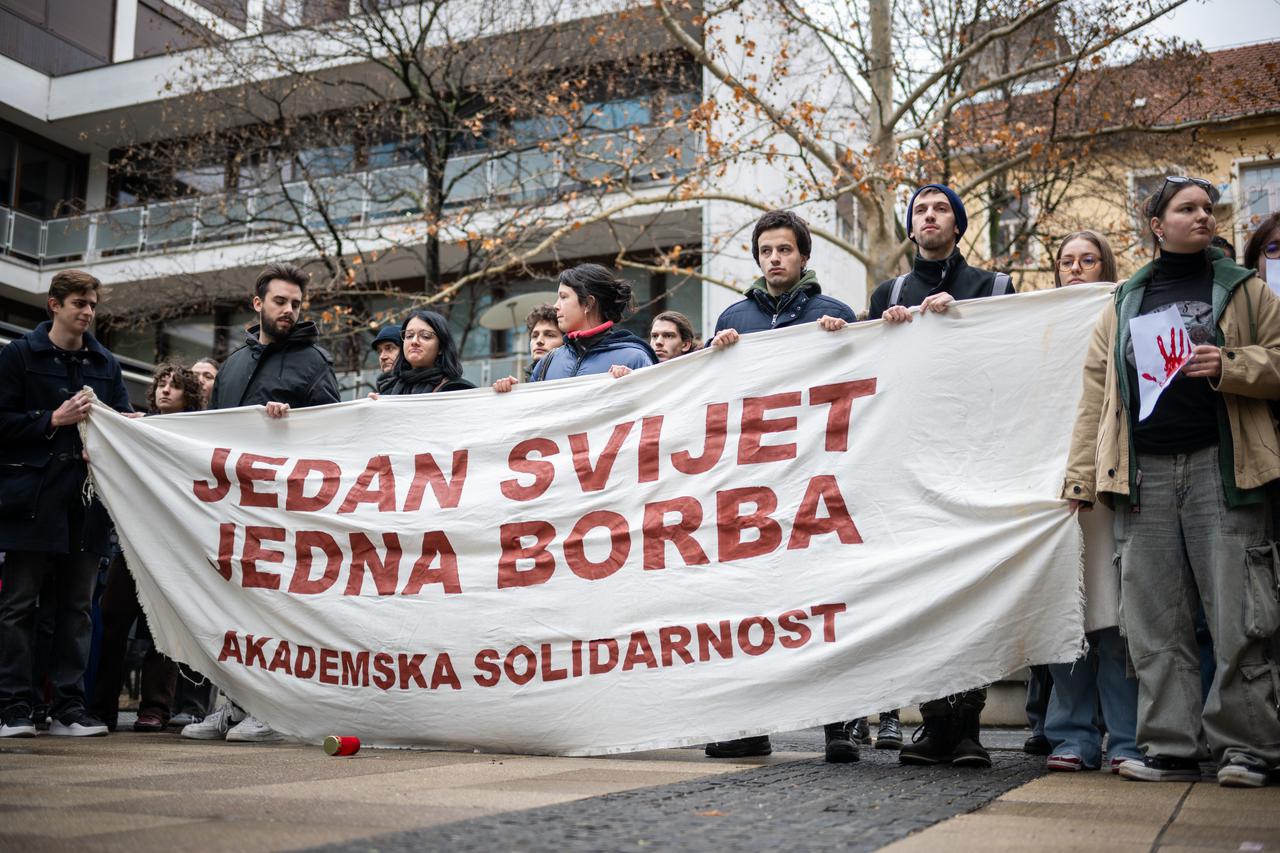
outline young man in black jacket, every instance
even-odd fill
[[[908,205],[906,221],[908,236],[919,247],[910,273],[879,283],[870,300],[869,319],[881,319],[891,323],[911,323],[910,306],[921,306],[921,315],[946,312],[953,301],[1013,293],[1010,276],[969,267],[958,250],[958,241],[967,228],[967,215],[962,201],[952,189],[942,184],[929,184],[916,189]],[[991,767],[990,757],[979,741],[980,713],[985,705],[986,689],[982,688],[926,702],[920,706],[924,723],[922,737],[902,747],[899,756],[901,763],[920,765],[947,764],[976,767]],[[897,713],[882,714],[882,733],[885,717],[889,715],[896,731]]]
[[[718,319],[714,335],[709,345],[721,349],[738,341],[743,334],[814,322],[829,331],[836,331],[855,321],[855,314],[848,305],[822,293],[815,274],[806,269],[812,249],[812,238],[806,223],[791,211],[773,210],[758,219],[752,234],[752,254],[763,273],[742,300],[728,307]],[[859,745],[851,737],[850,723],[841,721],[825,725],[826,761],[842,763],[859,761]],[[771,741],[766,735],[709,743],[704,749],[707,756],[731,758],[771,754]]]
[[[102,504],[95,498],[87,503],[81,498],[87,470],[77,425],[89,415],[91,402],[82,389],[88,385],[100,401],[123,413],[132,413],[119,362],[87,332],[95,316],[100,282],[86,271],[66,270],[53,276],[46,305],[51,318],[0,351],[0,551],[6,552],[0,587],[0,737],[32,737],[37,732],[31,711],[37,702],[32,683],[33,628],[40,594],[54,596],[55,624],[48,670],[53,690],[50,735],[98,736],[107,734],[107,726],[86,711],[84,680],[92,635],[91,602],[100,560],[110,552],[110,521]]]
[[[916,189],[908,205],[906,223],[908,236],[918,248],[911,272],[880,283],[870,298],[868,319],[884,319],[889,322],[911,322],[910,307],[921,306],[923,312],[944,313],[953,301],[1013,293],[1011,278],[1007,275],[969,267],[958,250],[958,241],[967,228],[967,216],[962,200],[950,187],[938,184],[929,184]]]
[[[259,315],[259,324],[248,329],[246,343],[227,358],[216,376],[209,409],[262,405],[270,418],[285,418],[291,409],[339,402],[337,383],[330,355],[318,345],[315,324],[298,320],[310,274],[290,264],[270,264],[257,276],[253,306]],[[234,742],[270,742],[282,739],[269,725],[247,714],[230,701],[203,720],[183,727],[182,737],[204,740],[224,739]]]

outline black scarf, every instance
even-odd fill
[[[442,369],[434,365],[420,368],[410,368],[405,365],[403,369],[396,370],[379,378],[377,382],[378,392],[393,395],[399,395],[423,393],[432,393],[448,378]]]

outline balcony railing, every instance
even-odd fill
[[[180,250],[213,243],[237,242],[312,228],[367,226],[418,215],[426,182],[426,167],[412,164],[272,186],[238,194],[199,196],[44,220],[0,206],[0,252],[39,265],[72,262],[91,263],[105,258]],[[618,173],[618,164],[609,161],[625,146],[641,146],[657,156],[639,158],[630,168],[632,181],[644,182],[685,172],[694,161],[696,138],[683,126],[604,135],[586,141],[578,151],[599,154],[599,160],[577,158],[569,169],[558,152],[534,148],[517,151],[485,152],[450,158],[445,169],[446,209],[482,204],[497,206],[535,203],[562,189]],[[678,160],[665,154],[672,147],[681,152]]]

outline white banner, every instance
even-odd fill
[[[1109,299],[1106,287],[1078,287],[963,303],[903,326],[868,323],[830,334],[813,325],[749,335],[725,351],[704,351],[615,380],[603,375],[520,387],[508,396],[484,390],[337,404],[269,420],[259,408],[127,420],[96,404],[86,437],[96,486],[114,518],[159,649],[205,673],[247,709],[282,732],[315,743],[328,734],[356,735],[369,746],[433,746],[509,752],[588,755],[694,744],[838,721],[983,685],[1028,664],[1072,660],[1082,642],[1078,526],[1058,498],[1090,329]]]

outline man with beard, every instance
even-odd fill
[[[922,317],[929,313],[945,313],[954,301],[1013,293],[1009,275],[969,267],[958,250],[958,241],[967,228],[967,215],[962,201],[952,189],[942,184],[928,184],[917,189],[908,204],[906,220],[907,235],[918,247],[911,272],[880,283],[871,296],[868,319],[883,319],[889,323],[911,323],[910,307],[919,305]],[[980,714],[985,704],[985,687],[926,702],[920,708],[924,722],[922,736],[899,751],[901,763],[919,765],[950,764],[973,767],[991,767],[990,756],[979,742]],[[884,739],[886,718],[892,722],[890,738],[900,744],[896,711],[881,714],[881,735]]]
[[[827,331],[837,331],[856,319],[848,304],[822,293],[815,272],[806,269],[812,249],[812,238],[806,223],[792,211],[774,210],[763,215],[754,226],[751,243],[752,254],[762,273],[743,298],[724,310],[718,319],[710,346],[719,349],[733,345],[744,334],[815,322]],[[841,721],[825,724],[825,757],[828,762],[847,763],[860,760],[859,745],[852,739],[850,722]],[[706,744],[705,754],[710,757],[731,758],[770,755],[772,743],[766,734]]]
[[[259,314],[259,324],[248,329],[246,343],[227,358],[216,377],[209,409],[262,405],[270,418],[285,418],[292,408],[302,408],[340,401],[331,356],[317,344],[318,332],[313,322],[298,322],[309,275],[295,265],[269,264],[257,277],[253,307]],[[234,742],[270,742],[282,739],[269,725],[252,717],[230,701],[202,721],[184,726],[181,736],[194,739],[223,739]]]

